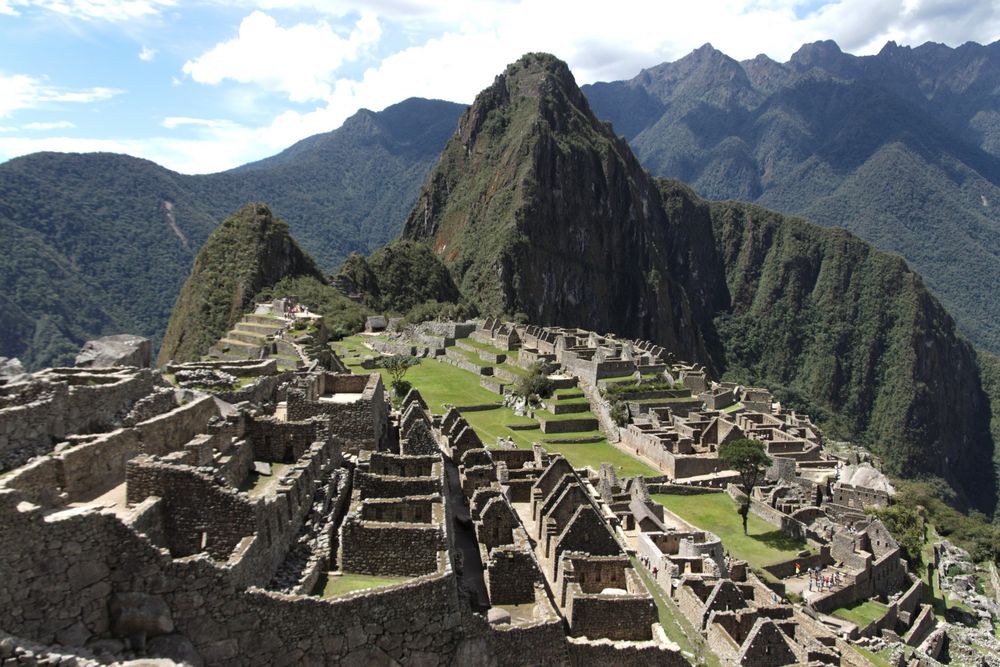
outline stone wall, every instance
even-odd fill
[[[143,452],[167,453],[179,450],[198,432],[205,428],[209,419],[219,413],[212,397],[203,397],[128,429],[122,429],[94,436],[92,440],[63,450],[19,468],[3,480],[2,486],[20,491],[33,502],[48,506],[55,506],[88,498],[124,482],[126,461]]]
[[[360,491],[362,498],[374,497],[399,498],[405,496],[437,494],[441,494],[441,483],[439,478],[429,477],[405,477],[377,475],[358,470],[354,474],[354,487]]]
[[[541,574],[530,551],[524,548],[513,545],[506,545],[493,548],[485,565],[485,575],[491,603],[495,605],[508,604],[521,604],[534,600],[534,586],[542,582]]]
[[[362,574],[400,576],[415,576],[427,574],[437,570],[439,553],[447,549],[447,541],[440,526],[391,524],[372,521],[363,521],[349,514],[340,528],[340,567],[342,571]]]
[[[251,422],[248,435],[253,443],[253,455],[256,460],[275,463],[288,463],[296,461],[308,449],[311,444],[319,439],[321,429],[328,426],[327,417],[313,418],[306,421],[284,421],[269,417],[255,419]]]
[[[149,369],[122,371],[116,368],[114,374],[70,369],[50,369],[34,376],[41,386],[12,385],[4,388],[4,406],[0,411],[0,472],[16,468],[35,456],[51,452],[54,444],[74,433],[100,432],[112,428],[116,419],[124,418],[133,404],[153,391],[155,375]]]
[[[205,550],[217,560],[227,560],[240,541],[255,532],[254,510],[251,504],[232,491],[218,485],[212,477],[190,467],[158,462],[142,455],[127,463],[127,490],[129,503],[136,503],[151,496],[164,498],[163,513],[166,544],[174,556],[186,556]]]
[[[569,658],[569,664],[573,667],[592,667],[596,665],[613,665],[617,667],[646,667],[651,664],[663,667],[685,667],[690,664],[680,651],[668,647],[665,642],[645,642],[624,644],[607,639],[589,640],[582,638],[568,638],[567,643]]]
[[[637,640],[650,639],[652,635],[652,625],[657,622],[657,609],[650,595],[582,594],[577,583],[570,586],[566,612],[572,636],[600,637],[617,640]]]
[[[539,419],[542,432],[546,434],[569,433],[596,430],[598,426],[597,419],[592,417],[568,419],[547,419],[541,416]]]

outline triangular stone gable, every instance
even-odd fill
[[[756,622],[742,646],[737,660],[737,664],[748,667],[795,664],[798,660],[786,637],[772,620],[760,617]]]
[[[428,455],[439,454],[440,450],[432,432],[428,424],[424,421],[420,420],[416,420],[406,433],[406,437],[400,443],[402,454],[411,455]]]

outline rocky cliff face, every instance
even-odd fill
[[[749,205],[705,202],[677,182],[653,180],[639,167],[627,145],[593,115],[564,64],[550,56],[531,54],[508,68],[472,105],[428,180],[404,228],[404,238],[427,241],[450,270],[463,295],[486,313],[522,313],[534,323],[583,327],[656,340],[685,358],[703,361],[720,374],[782,388],[785,395],[824,413],[833,429],[862,440],[885,457],[892,471],[905,475],[936,474],[949,480],[968,502],[991,511],[996,499],[988,409],[972,347],[957,335],[952,319],[902,260],[882,253],[842,230],[826,230]],[[706,55],[704,66],[721,66]]]
[[[255,294],[287,277],[311,276],[323,283],[324,277],[312,259],[302,251],[291,236],[285,223],[275,219],[267,205],[254,203],[245,206],[226,220],[209,236],[195,260],[191,273],[183,287],[171,316],[157,362],[163,364],[169,361],[187,361],[197,359],[234,324],[251,304]]]
[[[404,238],[429,240],[452,273],[463,294],[485,313],[523,313],[533,323],[584,327],[662,341],[686,357],[711,362],[713,355],[706,345],[711,306],[722,288],[721,274],[708,276],[693,300],[682,284],[690,273],[684,246],[677,246],[674,238],[689,235],[686,218],[673,227],[665,212],[658,188],[639,166],[626,144],[594,116],[565,64],[549,55],[531,54],[509,67],[475,102],[462,119],[403,229]]]

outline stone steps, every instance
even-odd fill
[[[260,324],[251,322],[242,321],[235,323],[234,330],[265,336],[272,335],[284,329],[284,325],[270,324]]]
[[[267,340],[267,336],[266,335],[243,331],[237,329],[233,329],[226,334],[226,338],[232,340],[239,341],[259,346],[266,344]]]

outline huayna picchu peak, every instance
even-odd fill
[[[432,173],[402,231],[405,238],[426,239],[449,268],[464,297],[485,313],[519,313],[541,325],[588,326],[654,342],[740,381],[783,387],[828,414],[841,436],[860,439],[884,456],[891,471],[902,474],[934,474],[949,480],[970,504],[992,510],[996,497],[988,409],[971,346],[957,335],[953,321],[904,263],[839,230],[824,230],[756,207],[737,204],[708,205],[686,187],[652,178],[641,168],[625,142],[595,118],[565,65],[552,56],[531,54],[512,65],[469,108]]]
[[[840,226],[823,225],[764,207],[785,186],[851,228],[829,184],[879,184],[901,220],[935,195],[901,197],[871,156],[917,156],[990,205],[995,118],[987,113],[994,47],[889,44],[876,56],[855,57],[828,40],[802,46],[783,64],[763,54],[742,63],[707,43],[682,59],[644,69],[633,80],[580,87],[568,64],[548,53],[528,53],[505,68],[468,106],[414,97],[378,112],[360,109],[337,130],[303,139],[279,154],[218,174],[187,177],[130,156],[41,154],[0,164],[0,231],[19,246],[0,266],[0,307],[0,666],[405,665],[492,667],[625,665],[1000,667],[1000,509],[1000,358],[976,350],[913,264]],[[331,87],[310,123],[337,113],[338,95],[366,96],[346,79]],[[187,273],[158,346],[155,312],[174,291],[180,257]],[[225,121],[170,117],[168,126],[234,131]],[[706,198],[724,184],[755,202]],[[203,84],[207,58],[183,66],[193,83]],[[368,16],[343,41],[363,51]],[[336,56],[363,67],[374,51]],[[302,40],[334,22],[293,28]],[[911,188],[921,179],[901,171],[894,186]],[[675,168],[698,175],[693,185],[671,177]],[[137,283],[115,281],[126,264]],[[955,248],[982,233],[974,224]]]

